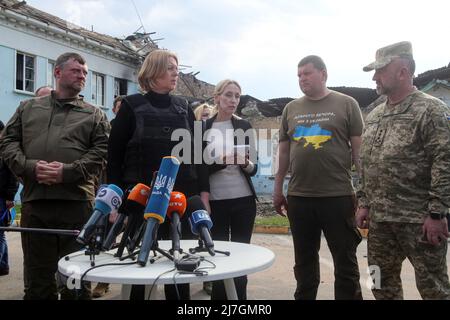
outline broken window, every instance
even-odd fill
[[[15,85],[16,90],[24,91],[33,93],[35,89],[35,57],[30,55],[24,54],[26,53],[17,52],[16,57],[16,87]]]

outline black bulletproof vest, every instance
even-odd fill
[[[189,122],[187,109],[188,105],[186,100],[177,97],[171,96],[171,105],[167,108],[159,108],[152,106],[149,100],[141,94],[134,94],[125,98],[135,115],[136,123],[136,127],[133,135],[127,146],[124,164],[124,172],[123,179],[125,183],[133,184],[141,182],[150,185],[154,171],[158,171],[162,157],[171,155],[172,148],[180,142],[171,140],[171,136],[173,131],[181,128],[188,129],[191,134],[191,142],[193,144],[192,133]],[[197,178],[194,165],[186,164],[181,164],[177,175],[176,184],[180,183],[184,184]]]

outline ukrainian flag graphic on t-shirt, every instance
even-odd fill
[[[305,149],[310,144],[316,149],[322,148],[322,144],[331,139],[332,135],[331,131],[326,130],[321,128],[319,124],[315,124],[310,127],[301,126],[297,126],[293,135],[293,139],[296,141],[303,139],[307,142],[304,145]]]

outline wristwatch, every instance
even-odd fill
[[[440,220],[446,218],[447,214],[446,212],[429,212],[429,215],[431,219],[436,220]]]

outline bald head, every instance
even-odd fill
[[[50,95],[52,90],[53,90],[52,87],[48,86],[42,86],[36,90],[35,95],[36,97],[40,97]]]

